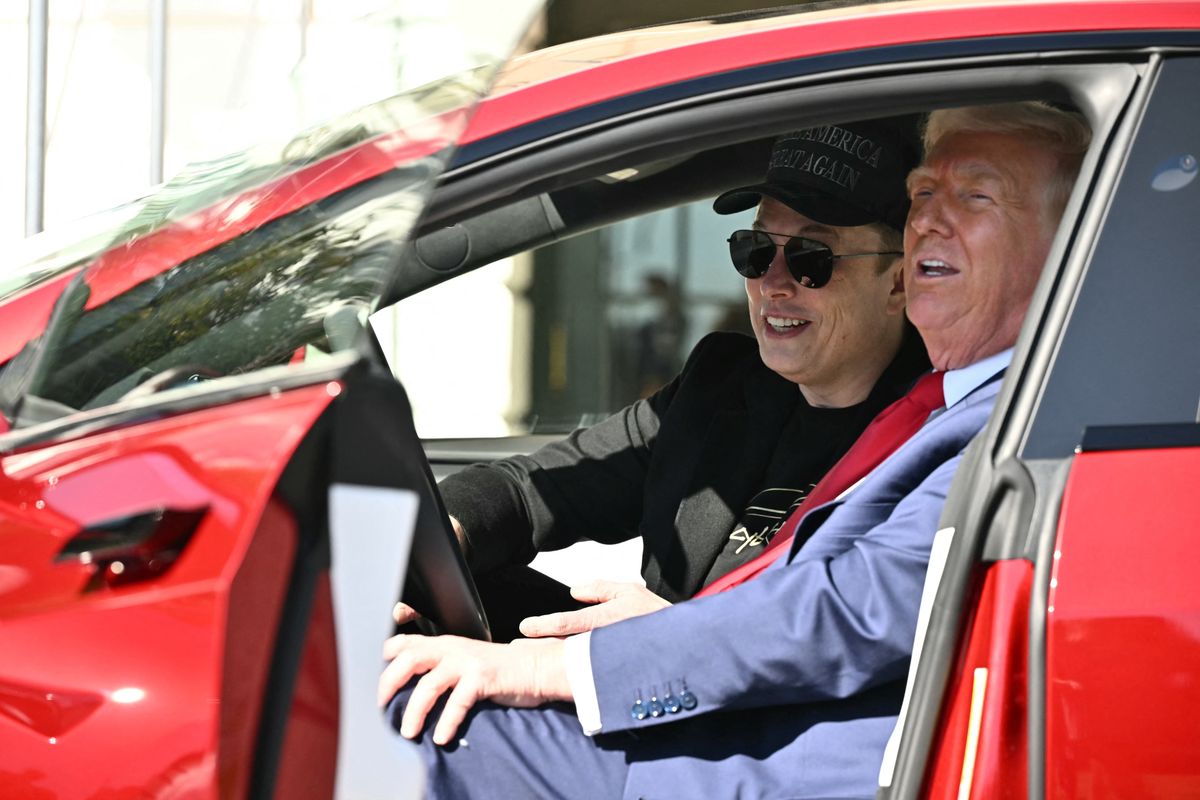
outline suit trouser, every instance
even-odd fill
[[[873,798],[882,751],[893,726],[903,684],[899,681],[858,695],[852,707],[839,703],[768,707],[704,715],[693,720],[646,729],[586,737],[571,705],[558,703],[533,709],[508,709],[486,701],[473,707],[460,729],[457,742],[443,748],[432,743],[430,734],[445,700],[439,701],[418,741],[428,774],[430,798],[673,798],[802,798],[818,800]],[[387,709],[388,719],[396,730],[412,684],[397,694]]]
[[[628,770],[623,745],[632,734],[585,737],[572,705],[560,703],[533,709],[513,709],[482,701],[471,710],[459,730],[457,741],[443,748],[432,743],[432,731],[446,698],[441,698],[417,741],[427,772],[429,799],[506,798],[621,798]],[[385,712],[394,729],[399,730],[402,711],[414,683],[397,693]]]

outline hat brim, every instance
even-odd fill
[[[763,196],[771,197],[799,213],[819,223],[841,227],[853,227],[879,222],[891,224],[854,205],[844,202],[825,193],[815,191],[806,187],[789,187],[764,183],[730,190],[719,195],[713,203],[713,210],[719,214],[732,214],[757,206]]]

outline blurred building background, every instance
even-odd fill
[[[435,4],[378,0],[0,0],[0,62],[7,78],[0,85],[0,177],[0,240],[7,241],[32,233],[26,226],[27,110],[35,108],[39,89],[44,94],[44,221],[47,228],[141,195],[153,184],[191,162],[214,158],[274,136],[288,135],[331,116],[471,65],[471,56],[488,57],[483,40],[490,29],[524,29],[532,2],[519,0],[503,6],[471,0],[449,0]],[[42,45],[45,51],[44,83],[30,62]]]
[[[663,0],[659,2],[560,0],[534,16],[532,0],[443,0],[435,4],[416,0],[0,0],[0,109],[0,243],[27,236],[25,201],[27,90],[32,86],[45,102],[45,222],[48,227],[138,196],[161,177],[153,167],[160,157],[166,176],[185,164],[238,149],[278,131],[289,132],[324,117],[461,68],[456,56],[471,49],[470,42],[446,45],[445,36],[471,37],[503,27],[531,27],[520,47],[539,47],[633,27],[767,5],[743,0]],[[46,76],[29,75],[30,56],[44,46]],[[154,124],[158,97],[164,99],[160,142]],[[162,80],[154,80],[160,63]]]

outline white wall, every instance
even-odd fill
[[[168,17],[165,176],[188,163],[223,155],[262,140],[295,132],[313,123],[509,51],[526,26],[534,4],[528,0],[442,0],[432,3],[409,0],[311,0],[308,25],[302,25],[306,0],[168,0]],[[139,196],[149,188],[151,90],[149,62],[151,0],[49,0],[45,220],[47,228]],[[24,236],[26,90],[28,29],[26,0],[0,0],[0,149],[0,245]]]

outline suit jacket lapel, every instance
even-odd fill
[[[862,487],[887,469],[887,465],[904,449],[916,446],[921,439],[932,434],[941,425],[946,424],[965,409],[974,404],[995,396],[999,389],[999,382],[993,377],[974,390],[952,408],[935,411],[924,425],[874,469],[852,487],[833,500],[811,509],[799,525],[795,539],[791,546],[786,562],[792,561],[809,537],[839,505],[847,501]]]
[[[682,596],[689,597],[698,590],[751,495],[761,488],[762,476],[797,399],[798,387],[757,363],[746,375],[741,394],[731,393],[728,408],[714,415],[691,463],[693,471],[675,520],[675,533],[668,552],[660,559],[662,583]],[[678,544],[684,536],[690,541],[690,560]]]

